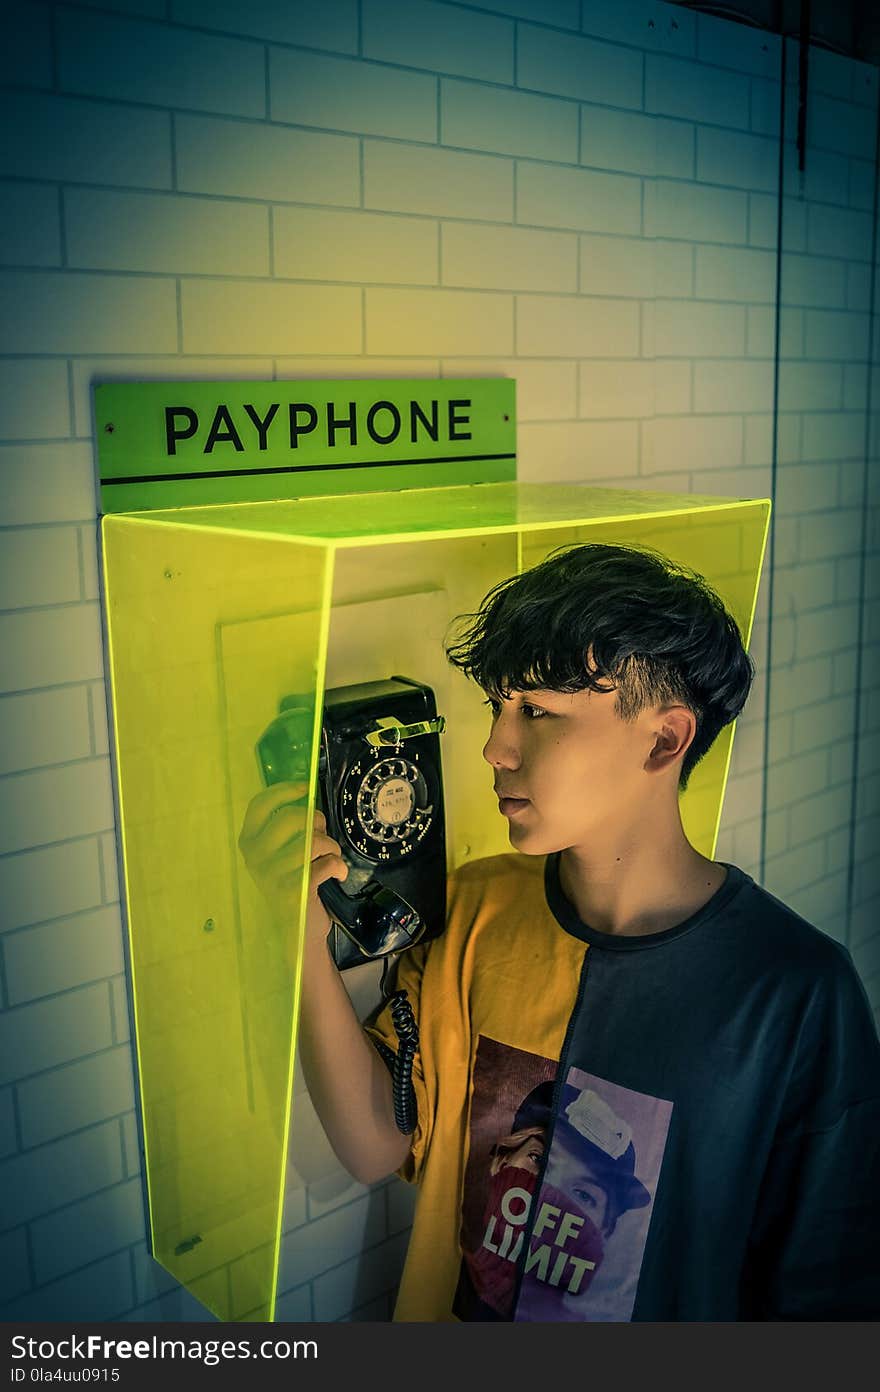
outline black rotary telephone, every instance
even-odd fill
[[[411,1085],[412,1060],[418,1044],[417,1027],[404,990],[386,994],[387,967],[391,955],[440,934],[445,926],[446,847],[439,736],[445,728],[445,718],[438,715],[431,687],[400,675],[385,680],[329,689],[325,692],[318,769],[318,803],[326,818],[328,834],[338,841],[349,872],[345,881],[330,879],[317,890],[332,920],[327,942],[340,971],[374,958],[385,958],[382,985],[401,1044],[397,1053],[377,1044],[393,1073],[397,1126],[408,1135],[415,1126],[415,1101]],[[283,697],[278,715],[257,742],[256,751],[264,783],[307,781],[312,715],[302,697]]]

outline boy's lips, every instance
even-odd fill
[[[502,815],[512,815],[529,805],[529,799],[505,795],[498,794],[499,800],[499,809]]]

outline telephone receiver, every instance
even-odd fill
[[[445,717],[437,715],[431,687],[397,675],[387,680],[325,691],[318,770],[318,805],[326,817],[328,833],[338,841],[350,873],[343,883],[333,877],[318,887],[318,894],[333,922],[328,941],[339,969],[408,949],[425,936],[436,936],[445,921],[445,849],[438,735],[446,729]],[[255,744],[264,784],[307,781],[313,713],[303,699],[292,695],[281,700],[279,713]],[[425,903],[421,911],[411,900]]]
[[[382,957],[412,946],[421,938],[425,925],[417,911],[399,895],[375,881],[351,895],[347,894],[338,880],[333,877],[318,886],[318,895],[334,923],[338,925],[363,956],[370,959]]]

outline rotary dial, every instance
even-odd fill
[[[341,791],[341,819],[347,835],[354,847],[370,859],[388,860],[403,858],[421,841],[431,824],[433,811],[427,782],[415,760],[396,755],[373,760],[360,759],[349,767]]]

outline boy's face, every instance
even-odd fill
[[[632,722],[624,722],[615,711],[615,690],[599,692],[513,691],[507,700],[487,699],[492,712],[492,729],[482,754],[493,769],[500,810],[508,820],[511,845],[524,853],[539,855],[593,843],[615,825],[622,829],[644,813],[644,796],[655,791],[657,782],[647,777],[645,767],[665,720],[656,708],[645,710]],[[677,785],[680,763],[665,770]]]
[[[606,1237],[610,1208],[609,1193],[601,1177],[579,1150],[567,1145],[561,1135],[557,1135],[544,1179],[569,1199]]]

